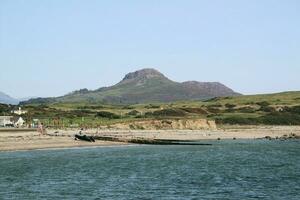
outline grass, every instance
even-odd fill
[[[215,98],[204,101],[183,101],[168,103],[157,103],[126,105],[120,104],[120,105],[88,102],[64,103],[57,102],[55,103],[35,104],[25,105],[24,109],[29,110],[28,114],[24,115],[25,120],[30,122],[34,119],[38,118],[46,124],[50,126],[62,126],[66,127],[79,126],[85,126],[96,127],[104,125],[110,125],[116,123],[127,123],[140,120],[183,118],[205,118],[214,119],[220,124],[237,124],[248,125],[263,124],[286,125],[300,125],[300,92],[284,92],[284,93],[257,95],[253,95],[230,97]],[[11,108],[0,105],[0,113],[8,113]]]

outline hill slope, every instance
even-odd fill
[[[82,102],[76,103],[51,103],[44,105],[26,105],[22,108],[29,111],[30,115],[24,116],[29,118],[23,118],[27,121],[35,118],[40,119],[48,126],[54,126],[54,119],[61,118],[63,124],[70,127],[77,126],[84,127],[89,126],[96,127],[104,125],[110,125],[118,123],[127,123],[127,125],[134,125],[134,122],[147,121],[151,123],[161,119],[167,127],[176,120],[199,119],[205,119],[214,120],[219,124],[259,125],[300,125],[300,91],[294,92],[287,92],[272,94],[254,95],[250,95],[230,97],[220,97],[211,99],[204,101],[183,101],[168,103],[137,104],[129,106]],[[6,104],[2,110],[4,113],[10,110]],[[144,126],[132,126],[133,129],[139,129]],[[0,112],[1,112],[1,103],[0,105]]]
[[[215,82],[199,82],[193,81],[181,83],[170,80],[157,70],[153,69],[144,69],[127,74],[122,81],[115,85],[110,87],[106,87],[93,90],[82,89],[58,98],[37,99],[29,101],[28,103],[41,102],[92,102],[116,103],[119,104],[130,104],[152,102],[167,102],[183,100],[208,99],[213,97],[234,96],[240,95],[222,84]]]
[[[19,102],[18,100],[13,98],[2,92],[0,92],[0,103],[6,104],[10,104],[14,105],[19,103]]]

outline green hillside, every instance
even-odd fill
[[[138,120],[167,119],[207,118],[216,120],[218,124],[229,124],[252,125],[266,124],[267,125],[300,125],[300,92],[284,92],[284,93],[257,95],[250,95],[230,97],[222,97],[214,98],[204,101],[179,101],[171,103],[163,103],[120,105],[99,103],[77,102],[56,102],[40,104],[33,104],[25,105],[24,108],[30,112],[24,117],[29,121],[35,118],[41,119],[50,126],[56,125],[53,121],[59,121],[60,125],[73,127],[84,126],[94,127],[111,124],[119,122],[130,122]]]

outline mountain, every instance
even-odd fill
[[[144,69],[127,74],[120,82],[113,86],[100,88],[96,90],[81,89],[73,92],[61,97],[53,98],[42,98],[29,100],[25,103],[37,103],[60,102],[98,102],[118,104],[131,104],[138,103],[161,102],[169,102],[183,100],[192,100],[207,99],[215,97],[232,96],[236,96],[241,94],[235,92],[231,89],[220,83],[216,82],[202,82],[190,81],[181,83],[170,80],[157,70],[153,69]]]
[[[2,92],[0,92],[0,103],[7,104],[17,105],[19,102],[18,100],[13,98],[6,94]]]
[[[29,97],[18,98],[18,100],[19,102],[31,100],[29,99],[35,99],[39,97],[36,96],[27,96]]]

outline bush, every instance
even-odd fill
[[[296,114],[300,114],[300,106],[296,106],[292,107],[285,107],[283,110],[283,112],[287,112]]]
[[[161,106],[157,105],[150,104],[144,107],[147,109],[156,109],[161,108],[159,107]]]
[[[181,110],[182,110],[189,113],[203,114],[207,114],[207,111],[201,108],[181,108]]]
[[[300,125],[300,115],[296,114],[286,113],[273,113],[271,114],[270,114],[260,117],[260,121],[261,120],[263,124],[274,125]]]
[[[131,110],[135,108],[132,106],[125,106],[121,108],[125,110]]]
[[[208,99],[202,101],[205,102],[212,102],[217,101],[221,99],[220,97],[215,97]]]
[[[246,107],[242,107],[235,110],[242,113],[255,113],[256,111],[256,109],[252,107],[248,106]]]
[[[212,107],[208,107],[207,110],[211,113],[215,113],[213,114],[220,113],[221,113],[221,110],[217,108]]]
[[[121,117],[121,116],[110,112],[104,111],[99,111],[101,112],[96,112],[98,113],[94,116],[98,117],[112,119],[120,119]]]
[[[0,115],[5,115],[10,113],[10,110],[13,108],[9,108],[11,107],[5,104],[0,104]]]
[[[233,116],[235,117],[220,118],[216,118],[216,122],[220,124],[229,124],[233,125],[237,124],[242,125],[256,125],[260,123],[261,123],[259,118],[248,118]]]
[[[78,109],[103,109],[104,107],[105,106],[97,105],[88,105],[84,106],[80,106],[76,108]]]
[[[263,102],[257,102],[256,104],[260,106],[269,106],[270,104],[270,103],[266,101],[261,101]]]
[[[259,111],[268,112],[274,112],[277,110],[275,108],[268,106],[261,106],[261,109],[260,107]]]
[[[134,116],[138,115],[139,114],[141,113],[136,110],[134,110],[129,112],[128,111],[127,115]]]
[[[92,114],[95,113],[89,110],[83,109],[79,110],[75,110],[71,111],[72,114],[78,116],[78,117],[82,117],[88,115],[88,114]]]
[[[275,112],[275,113],[270,114],[263,116],[255,118],[248,118],[233,116],[234,117],[220,118],[216,118],[216,122],[222,124],[228,124],[235,125],[233,124],[246,125],[256,125],[260,124],[271,125],[300,125],[300,115],[296,114]]]
[[[226,105],[225,103],[225,107],[229,109],[232,109],[236,107],[236,105],[227,103]]]
[[[172,116],[173,117],[181,117],[186,116],[186,114],[183,110],[179,109],[165,109],[156,111],[152,112],[148,112],[144,114],[147,116],[162,117]]]
[[[208,105],[205,107],[214,108],[218,108],[223,107],[222,104],[210,104],[212,105]]]

